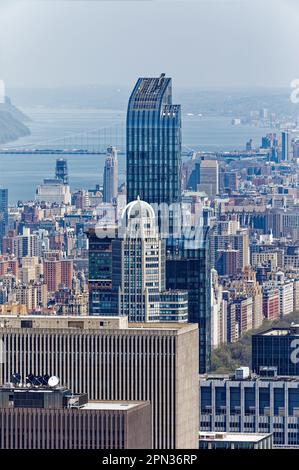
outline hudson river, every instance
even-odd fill
[[[126,115],[123,111],[79,109],[54,109],[38,107],[23,110],[32,120],[29,124],[32,135],[1,147],[26,146],[44,147],[46,141],[49,148],[85,148],[87,142],[95,142],[98,137],[103,146],[114,145],[123,150],[125,146],[124,128]],[[231,119],[226,117],[194,116],[182,115],[184,150],[210,151],[231,150],[243,150],[247,141],[252,137],[254,145],[258,146],[261,141],[261,137],[272,130],[246,125],[231,126]],[[0,185],[9,189],[9,200],[11,204],[15,203],[19,200],[33,200],[36,186],[42,182],[43,178],[53,177],[57,155],[38,155],[0,155]],[[93,188],[97,184],[101,184],[105,155],[65,155],[68,161],[70,185],[72,189],[85,188]],[[119,155],[119,176],[120,182],[124,181],[125,175],[125,155]]]

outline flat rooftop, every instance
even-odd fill
[[[286,328],[287,327],[279,328],[272,328],[263,332],[257,334],[257,336],[288,336],[286,335],[295,336],[299,336],[299,325],[297,324],[293,324]]]
[[[81,407],[81,409],[88,410],[103,410],[126,411],[142,406],[145,404],[149,404],[149,402],[142,401],[142,402],[117,402],[110,401],[112,402],[98,401],[91,401]]]
[[[70,330],[74,331],[79,330],[124,330],[129,331],[136,330],[136,332],[147,331],[155,332],[162,331],[167,331],[181,333],[198,329],[198,324],[190,323],[160,322],[138,323],[128,323],[128,316],[92,316],[52,315],[26,315],[6,314],[0,316],[0,329],[15,329],[49,329]]]
[[[199,432],[199,441],[228,442],[248,442],[257,443],[271,436],[271,434],[251,433],[224,433],[218,432],[220,433],[214,432]]]
[[[242,379],[235,378],[234,374],[216,374],[211,373],[207,374],[199,374],[199,381],[209,381],[230,382],[275,382],[299,382],[299,376],[274,376],[276,377],[270,376],[271,377],[266,376],[262,376],[252,373],[250,377]]]

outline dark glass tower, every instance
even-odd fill
[[[189,312],[188,316],[189,322],[198,323],[199,327],[199,373],[205,373],[210,369],[211,351],[211,290],[210,271],[211,273],[209,242],[209,229],[207,226],[203,231],[202,237],[193,243],[185,240],[177,240],[177,246],[168,247],[166,266],[166,289],[188,290],[188,306]]]
[[[105,236],[99,236],[95,229],[90,228],[87,232],[89,243],[89,276],[88,280],[89,288],[89,315],[113,316],[118,314],[118,286],[114,291],[113,286],[112,278],[118,270],[113,265],[113,256],[114,254],[113,243],[116,242],[115,238],[112,234]]]
[[[2,246],[3,238],[6,234],[8,226],[8,191],[9,190],[0,188],[0,252],[2,252]]]
[[[181,106],[172,104],[172,92],[171,79],[162,74],[159,78],[140,78],[137,82],[129,100],[127,115],[127,200],[130,202],[139,198],[153,205],[164,203],[169,205],[180,201],[181,130]],[[210,263],[207,234],[194,245],[176,235],[175,227],[178,215],[171,209],[169,215],[169,236],[166,242],[167,257],[166,262],[166,285],[167,289],[187,290],[189,302],[189,321],[199,323],[200,335],[200,372],[204,372],[210,368],[211,337],[210,275]],[[162,230],[162,216],[158,213],[158,226]]]
[[[56,160],[56,170],[55,174],[56,178],[60,180],[62,183],[67,185],[68,183],[68,175],[67,160],[62,158]]]
[[[162,74],[159,78],[139,78],[130,98],[127,113],[127,203],[136,200],[138,196],[146,202],[159,204],[163,202],[169,204],[178,201],[180,194],[181,133],[181,110],[180,105],[172,105],[172,90],[171,79]]]

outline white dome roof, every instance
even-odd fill
[[[127,219],[140,218],[147,218],[155,220],[155,214],[153,209],[151,205],[144,201],[140,200],[139,196],[138,199],[129,203],[124,209],[123,213],[124,214],[122,215],[127,217]]]
[[[134,238],[138,239],[143,238],[156,238],[158,235],[156,224],[155,212],[151,205],[144,201],[141,201],[139,197],[138,199],[129,203],[124,209],[122,213],[121,219],[121,223],[119,229],[119,235],[121,234],[126,238]]]

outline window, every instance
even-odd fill
[[[30,320],[21,320],[21,328],[32,328],[32,321]]]

